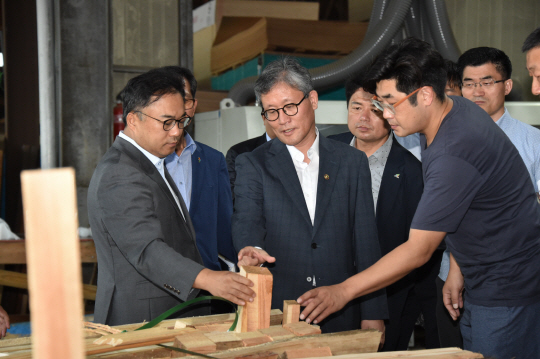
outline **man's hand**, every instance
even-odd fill
[[[343,308],[349,301],[353,299],[347,292],[347,286],[342,283],[335,285],[317,288],[304,293],[301,297],[297,299],[297,302],[306,307],[301,313],[300,318],[308,323],[312,322],[315,324],[319,323],[329,315]]]
[[[454,321],[460,316],[460,312],[459,308],[463,308],[463,299],[464,279],[460,269],[452,255],[450,255],[450,270],[446,281],[442,291],[443,299],[444,304]]]
[[[247,246],[240,250],[238,257],[238,266],[256,266],[262,264],[266,262],[270,263],[274,263],[276,259],[268,254],[267,252],[259,248],[256,248],[251,246]]]
[[[194,288],[203,289],[209,292],[213,295],[222,297],[238,305],[245,305],[246,302],[252,302],[256,294],[250,287],[254,285],[252,281],[238,274],[227,271],[213,271],[205,268],[197,276],[193,285]]]
[[[362,320],[361,323],[361,329],[375,329],[382,333],[379,347],[380,349],[384,345],[385,339],[385,327],[384,320]]]
[[[0,339],[4,337],[6,334],[8,328],[10,328],[10,324],[9,317],[6,311],[0,306]]]

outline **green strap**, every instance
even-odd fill
[[[215,296],[202,296],[186,302],[180,304],[168,310],[157,317],[153,320],[140,327],[134,330],[141,330],[151,328],[175,313],[179,311],[196,303],[207,300],[218,300],[228,302],[234,309],[234,304],[231,302],[221,297]],[[227,332],[234,331],[237,325],[238,319],[238,311],[236,311],[235,318],[234,322],[228,330]]]

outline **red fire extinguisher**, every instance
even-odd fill
[[[119,133],[119,132],[123,130],[125,126],[123,122],[123,109],[121,101],[117,99],[116,104],[116,105],[113,110],[114,119],[113,124],[113,142]]]

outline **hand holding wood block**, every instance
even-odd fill
[[[253,302],[249,302],[244,306],[239,306],[239,319],[236,332],[247,332],[270,327],[270,316],[272,296],[273,277],[268,268],[251,266],[240,266],[240,274],[251,280],[255,284],[252,288],[256,294]]]

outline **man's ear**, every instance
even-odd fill
[[[195,114],[198,102],[198,100],[196,99],[194,99],[193,112]]]
[[[314,90],[313,90],[309,93],[308,98],[312,106],[313,110],[316,110],[318,107],[318,93]]]
[[[141,121],[139,117],[133,112],[130,112],[126,117],[126,126],[130,128],[134,128],[137,127],[138,123],[139,122]]]
[[[424,86],[419,92],[417,96],[417,103],[422,104],[427,107],[431,105],[436,96],[434,89],[430,86]]]
[[[505,88],[505,96],[509,94],[511,91],[513,87],[513,83],[512,79],[507,79],[504,84]]]

